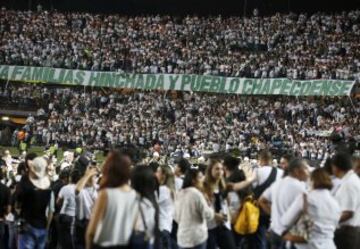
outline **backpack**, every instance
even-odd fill
[[[260,209],[257,205],[252,196],[247,196],[244,200],[242,205],[241,206],[239,214],[234,227],[235,232],[241,235],[246,235],[255,233],[257,231],[259,224],[260,213]]]

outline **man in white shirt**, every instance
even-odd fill
[[[351,155],[344,153],[337,153],[332,159],[332,169],[333,173],[336,177],[341,179],[341,183],[334,195],[340,206],[342,213],[339,226],[335,233],[335,243],[338,249],[358,249],[360,245],[360,180],[359,178],[352,168]]]
[[[265,213],[271,215],[271,222],[270,226],[271,232],[271,236],[270,241],[271,245],[271,249],[279,249],[283,248],[284,244],[281,238],[286,229],[286,227],[282,225],[280,220],[282,216],[296,198],[307,190],[304,182],[308,179],[308,165],[304,160],[300,159],[295,159],[290,162],[288,169],[288,175],[285,177],[277,181],[269,188],[263,193],[259,201],[260,206]]]

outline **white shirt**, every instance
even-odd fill
[[[60,209],[60,214],[64,214],[70,216],[75,217],[76,204],[75,199],[75,191],[76,185],[74,184],[69,184],[61,188],[61,189],[58,196],[59,198],[63,199],[63,202],[61,210]]]
[[[200,191],[193,187],[188,187],[190,188],[183,189],[177,194],[177,198],[175,202],[175,213],[174,218],[178,225],[178,231],[177,233],[178,243],[180,247],[188,248],[194,247],[203,243],[207,240],[208,236],[208,230],[206,221],[214,218],[214,213],[213,209],[209,206],[205,199],[203,195]]]
[[[92,210],[93,207],[98,194],[95,188],[96,187],[86,187],[77,195],[76,196],[76,218],[80,220],[86,219],[89,220],[91,216]]]
[[[271,173],[273,167],[271,166],[262,166],[255,169],[256,178],[254,182],[252,184],[254,188],[263,184],[269,177]],[[282,169],[276,168],[277,169],[276,180],[274,181],[281,179],[284,173],[284,172]]]
[[[305,183],[298,180],[290,176],[286,176],[280,180],[276,181],[273,185],[264,192],[262,196],[266,199],[271,202],[271,223],[270,227],[272,231],[276,233],[277,235],[281,235],[287,228],[282,224],[280,220],[283,215],[298,196],[306,192],[306,188]]]
[[[339,204],[342,212],[347,211],[352,211],[354,215],[352,218],[344,222],[340,223],[340,226],[348,225],[351,226],[355,226],[360,227],[360,180],[356,173],[351,169],[342,179],[340,186],[336,192],[335,197]]]
[[[166,186],[162,185],[164,186],[160,186],[159,191],[159,196],[158,200],[159,208],[159,230],[162,231],[166,230],[166,231],[170,232],[172,231],[172,227],[174,211],[174,203],[173,198],[172,198],[170,189]]]
[[[181,177],[175,177],[175,188],[176,192],[180,191],[182,189],[183,183],[183,178]]]
[[[118,188],[106,188],[107,200],[107,204],[105,213],[96,229],[94,240],[93,242],[97,245],[104,247],[121,246],[129,245],[129,240],[135,224],[135,230],[140,231],[144,231],[145,229],[140,215],[139,202],[140,200],[134,190],[128,191],[123,191]],[[148,233],[152,241],[154,240],[155,217],[155,209],[149,200],[144,197],[141,202],[141,209],[143,213]]]
[[[340,219],[341,213],[340,206],[328,190],[325,189],[311,190],[307,195],[308,207],[307,213],[313,222],[313,225],[311,229],[308,243],[304,244],[297,244],[295,248],[308,249],[336,249],[333,239],[336,228]],[[295,224],[297,219],[303,210],[304,202],[304,196],[300,194],[281,218],[281,223],[288,228]]]

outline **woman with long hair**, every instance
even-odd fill
[[[283,239],[290,241],[295,243],[295,248],[300,249],[335,249],[334,236],[335,230],[339,223],[341,214],[341,210],[339,205],[335,198],[331,194],[331,190],[333,186],[330,175],[322,168],[318,168],[313,171],[311,175],[311,182],[312,188],[308,194],[299,196],[292,204],[285,214],[281,218],[282,224],[289,228],[293,226],[303,213],[306,213],[312,222],[312,224],[308,229],[308,238],[300,237],[291,233],[291,231],[284,235]]]
[[[204,176],[198,168],[190,168],[187,172],[184,179],[182,189],[178,192],[175,204],[175,213],[174,218],[178,225],[177,238],[178,245],[182,249],[206,249],[206,245],[208,236],[207,226],[206,222],[209,220],[222,218],[222,216],[216,216],[213,210],[209,205],[203,193],[203,186]]]
[[[129,157],[117,151],[112,151],[108,156],[103,167],[103,175],[100,184],[100,189],[88,227],[86,235],[86,248],[113,248],[124,249],[130,247],[131,239],[134,234],[139,231],[145,232],[152,239],[153,232],[155,225],[155,209],[153,204],[155,200],[149,190],[144,190],[143,186],[148,187],[147,178],[137,173],[137,169],[135,168],[132,179],[134,189],[131,188],[129,184],[131,173],[131,161]],[[140,184],[139,181],[145,181]]]
[[[224,177],[224,169],[221,161],[217,160],[211,160],[206,172],[204,184],[204,191],[211,204],[211,206],[216,214],[223,216],[223,220],[218,221],[213,219],[208,222],[208,229],[209,237],[207,243],[207,249],[215,249],[219,247],[221,249],[236,249],[234,238],[231,231],[230,217],[230,212],[227,199],[226,188]]]
[[[172,170],[168,165],[162,165],[157,168],[156,175],[158,181],[160,186],[159,189],[158,201],[159,209],[159,228],[161,235],[161,249],[171,249],[173,243],[170,234],[172,230],[173,218],[174,212],[175,190],[175,179],[174,174]]]

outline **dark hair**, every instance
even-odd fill
[[[128,182],[130,178],[131,167],[131,163],[129,160],[127,155],[124,155],[118,151],[111,151],[107,157],[103,166],[103,175],[100,184],[100,188],[112,188],[120,186],[124,184],[129,183]]]
[[[350,154],[342,152],[335,154],[333,158],[332,159],[332,165],[341,170],[346,172],[352,169],[352,159]]]
[[[26,174],[27,168],[26,170],[25,162],[20,162],[17,168],[17,173],[18,175],[22,175]]]
[[[311,175],[311,181],[312,179],[314,189],[326,189],[331,190],[333,186],[330,176],[325,169],[321,168],[318,168],[313,171]]]
[[[28,161],[31,160],[35,159],[38,155],[36,153],[32,152],[33,153],[28,153],[25,157],[25,167],[27,171],[29,168]]]
[[[258,156],[259,160],[266,161],[264,162],[270,163],[272,160],[272,155],[270,151],[266,149],[262,149],[264,150],[260,150]]]
[[[60,170],[59,179],[64,180],[68,179],[70,176],[70,170],[65,168],[65,170],[64,168],[61,172]]]
[[[235,157],[231,156],[226,156],[224,159],[224,160],[223,164],[225,168],[226,168],[230,171],[234,171],[234,170],[238,169],[239,163],[240,165],[241,160]]]
[[[189,169],[191,165],[188,161],[187,159],[183,158],[181,158],[177,163],[178,166],[183,174],[185,174],[188,169]]]
[[[287,170],[287,171],[290,175],[290,173],[294,173],[294,171],[299,169],[303,167],[305,162],[304,160],[299,158],[297,158],[293,159],[289,164],[289,166]]]
[[[193,187],[193,181],[196,180],[196,179],[198,175],[201,171],[197,168],[191,168],[186,172],[183,183],[182,188],[183,189],[190,187]]]
[[[140,195],[140,196],[149,200],[152,204],[155,209],[156,214],[155,215],[155,244],[157,243],[156,242],[159,238],[158,222],[159,216],[159,208],[156,200],[155,193],[158,184],[155,176],[151,168],[147,166],[143,165],[139,165],[135,167],[134,167],[132,172],[131,175],[131,185],[133,189],[137,191]]]
[[[155,173],[160,165],[158,165],[160,164],[156,162],[153,162],[149,163],[149,165],[150,169],[151,168],[154,173]]]
[[[79,170],[75,169],[71,171],[70,176],[71,183],[75,184],[79,181],[81,177],[81,172],[80,174]]]
[[[331,169],[332,164],[332,160],[329,156],[329,158],[327,158],[324,164],[324,167],[323,167],[327,172],[328,174],[333,175],[332,168]]]
[[[294,155],[291,153],[288,153],[284,154],[280,157],[285,159],[289,162],[292,161],[294,159]]]

